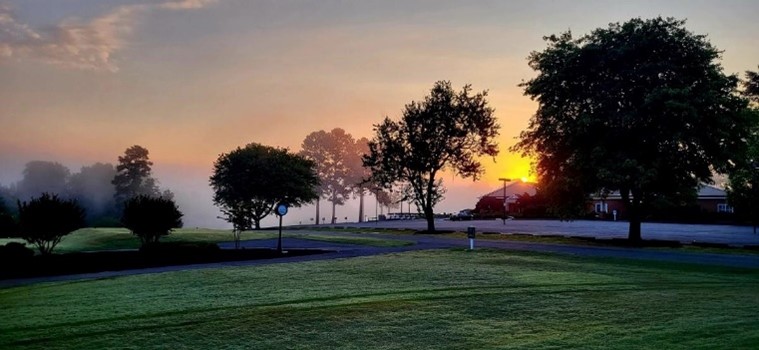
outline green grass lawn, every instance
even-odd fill
[[[65,236],[55,249],[53,253],[65,253],[81,251],[89,251],[123,249],[135,249],[140,247],[139,239],[124,228],[84,228],[76,231],[69,235]],[[343,237],[315,234],[308,234],[294,231],[283,233],[283,237],[298,238],[303,239],[384,247],[395,247],[413,245],[410,241],[384,239],[372,237]],[[233,236],[230,230],[194,229],[177,229],[171,234],[161,238],[162,242],[205,242],[216,243],[233,241]],[[278,237],[277,231],[245,231],[241,236],[242,240],[269,239]],[[24,242],[19,239],[0,239],[0,246],[12,241],[19,242]]]
[[[150,274],[87,281],[48,283],[0,290],[0,348],[39,349],[165,348],[336,349],[370,349],[607,348],[715,349],[753,348],[759,344],[759,270],[734,269],[616,259],[581,258],[572,256],[485,250],[442,250],[412,252],[348,259]]]

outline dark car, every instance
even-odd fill
[[[449,219],[452,221],[460,221],[471,220],[475,217],[474,216],[471,211],[471,210],[466,209],[468,210],[463,210],[456,214],[452,214]]]

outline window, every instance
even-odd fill
[[[733,207],[732,207],[725,203],[720,203],[718,204],[717,205],[717,212],[720,213],[733,213],[734,211]]]
[[[607,213],[608,211],[608,204],[603,202],[599,202],[595,203],[595,212],[600,213]]]

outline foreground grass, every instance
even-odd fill
[[[84,251],[112,250],[125,249],[137,249],[140,245],[139,239],[124,228],[84,228],[64,237],[54,251],[56,253],[66,253]],[[299,233],[301,232],[283,233],[283,237],[363,245],[382,247],[395,247],[413,245],[410,241],[384,239],[372,237],[343,237],[324,235]],[[171,234],[161,238],[161,242],[201,242],[216,243],[233,241],[231,230],[195,229],[178,229]],[[241,234],[241,240],[255,240],[276,238],[279,234],[274,231],[246,231]],[[12,241],[24,243],[19,239],[0,239],[0,246]]]
[[[0,348],[40,349],[55,348],[97,349],[106,348],[202,348],[377,349],[604,348],[751,348],[759,344],[759,271],[648,262],[483,250],[473,252],[459,251],[424,251],[340,260],[187,271],[77,282],[52,283],[0,290]]]

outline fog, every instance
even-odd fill
[[[173,190],[178,207],[184,214],[183,221],[185,227],[232,229],[230,224],[219,218],[222,214],[212,201],[213,191],[209,184],[212,167],[210,163],[206,169],[182,165],[169,165],[157,163],[153,167],[153,176],[158,182],[159,188]],[[447,189],[444,200],[436,206],[436,212],[456,212],[462,209],[474,207],[479,197],[496,189],[486,183],[454,178],[448,176],[443,179]],[[0,168],[0,185],[6,188],[22,181],[25,164],[30,161],[3,158]],[[292,208],[283,219],[283,225],[314,224],[315,204],[310,204],[299,208]],[[358,198],[353,198],[341,206],[337,206],[335,215],[338,223],[358,221],[359,203]],[[57,162],[69,169],[72,176],[76,176],[83,167],[91,167],[94,163],[48,159],[47,162]],[[372,217],[381,212],[387,213],[387,209],[375,208],[376,202],[371,194],[365,196],[364,212],[366,217]],[[325,200],[320,200],[320,215],[328,220],[331,215],[331,203]],[[262,227],[276,226],[278,222],[277,216],[271,215],[262,220]],[[52,188],[58,184],[56,179],[52,179],[48,187],[43,186],[39,188]],[[97,184],[88,184],[84,187],[90,189],[97,188]],[[408,202],[403,205],[403,212],[408,212]],[[412,204],[411,211],[416,213],[416,207]],[[391,212],[398,212],[401,210],[395,207]],[[112,192],[103,195],[103,197],[112,196]],[[6,201],[7,206],[16,206]],[[89,203],[90,209],[94,208]]]

